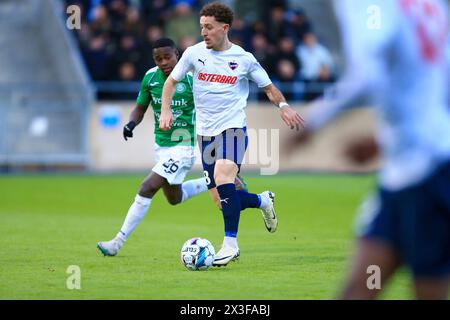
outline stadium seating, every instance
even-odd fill
[[[2,46],[0,53],[0,128],[2,128],[2,137],[0,144],[0,166],[4,168],[23,163],[32,163],[45,165],[59,163],[81,166],[87,165],[88,157],[86,134],[88,110],[94,96],[90,81],[72,38],[68,36],[68,31],[60,13],[64,10],[61,2],[53,0],[6,0],[0,2],[0,42]]]

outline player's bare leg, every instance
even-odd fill
[[[115,256],[122,247],[124,243],[146,215],[150,206],[153,197],[164,184],[167,183],[166,179],[153,172],[151,172],[144,180],[141,184],[138,192],[133,203],[128,211],[124,222],[120,230],[114,239],[107,241],[97,243],[97,248],[106,256]]]
[[[194,196],[198,195],[198,194],[207,190],[207,187],[205,178],[200,178],[196,179],[188,180],[179,185],[170,185],[166,180],[162,187],[167,200],[172,205],[176,205],[189,199]]]
[[[208,190],[210,191],[209,192],[211,197],[216,206],[221,210],[222,208],[219,194],[217,190],[217,188],[212,188]]]
[[[154,172],[151,172],[144,180],[141,184],[138,194],[143,197],[149,198],[153,198],[156,193],[166,184],[167,184],[167,180],[163,177]]]
[[[140,223],[147,213],[154,195],[162,188],[167,199],[170,204],[175,205],[180,203],[196,195],[201,192],[206,191],[207,187],[204,178],[189,180],[180,185],[169,185],[167,179],[152,171],[144,180],[141,185],[138,193],[133,204],[131,205],[121,229],[115,238],[109,241],[97,243],[98,248],[104,255],[111,256],[116,255],[123,245],[126,240]]]
[[[429,278],[414,278],[414,286],[415,290],[416,298],[422,300],[443,300],[448,299],[449,295],[450,283],[450,277],[445,277],[441,278],[435,278],[437,279]]]
[[[350,276],[345,285],[343,290],[340,294],[340,299],[360,299],[362,300],[375,299],[381,290],[400,265],[401,263],[393,249],[380,241],[373,239],[358,239],[356,252],[353,258]],[[369,266],[378,266],[380,271],[380,289],[370,289],[367,282],[372,273],[368,272]]]
[[[182,202],[182,190],[181,185],[171,185],[166,181],[164,185],[162,187],[164,194],[169,204],[174,205],[176,205]]]

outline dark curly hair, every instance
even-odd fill
[[[201,16],[211,16],[215,17],[216,21],[228,24],[231,26],[233,21],[234,15],[233,11],[227,6],[219,2],[214,2],[212,3],[206,4],[201,10],[199,14],[201,18]]]

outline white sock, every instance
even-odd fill
[[[134,202],[129,209],[126,217],[122,227],[116,237],[124,241],[131,235],[131,234],[139,224],[145,216],[150,206],[152,199],[143,197],[138,194],[135,198]]]
[[[267,197],[263,196],[262,197],[260,193],[259,195],[258,195],[261,201],[260,207],[258,208],[263,208],[268,205],[269,205],[269,201],[270,201]]]
[[[183,202],[192,197],[200,193],[207,191],[207,187],[206,180],[205,178],[200,178],[198,179],[188,180],[182,184],[182,202]]]
[[[236,237],[229,237],[225,236],[224,239],[223,244],[233,248],[238,248],[237,239]]]

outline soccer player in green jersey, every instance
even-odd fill
[[[109,241],[96,243],[98,248],[105,256],[115,256],[128,238],[145,216],[151,204],[153,197],[161,187],[169,203],[175,205],[180,203],[208,189],[204,177],[183,182],[186,175],[193,165],[195,160],[194,152],[195,142],[195,109],[192,91],[192,77],[189,73],[177,85],[171,106],[174,117],[174,123],[172,129],[168,131],[163,131],[158,127],[160,114],[162,89],[165,81],[178,61],[179,55],[174,42],[166,37],[155,42],[153,49],[153,58],[157,66],[149,70],[144,76],[139,94],[136,102],[136,106],[131,113],[129,121],[124,127],[123,134],[125,140],[132,137],[134,128],[141,122],[148,107],[151,103],[154,112],[156,165],[152,169],[152,171],[143,181],[133,203],[130,207],[124,222],[116,237]],[[238,177],[236,181],[237,188],[246,189],[245,183]],[[215,203],[220,205],[220,199],[214,199]]]

